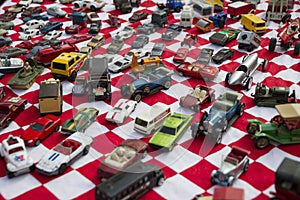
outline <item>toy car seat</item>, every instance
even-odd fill
[[[203,101],[201,100],[204,99],[206,97],[207,93],[207,91],[205,90],[201,90],[200,94],[199,95],[199,100]]]

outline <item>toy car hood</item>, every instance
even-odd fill
[[[48,173],[54,172],[59,168],[62,163],[67,163],[69,155],[68,156],[58,152],[52,149],[45,155],[44,155],[38,163],[37,166],[37,168],[42,169],[43,171],[50,172]]]
[[[243,71],[237,71],[233,72],[228,81],[229,85],[236,85],[243,84],[243,80],[245,79],[246,75]]]
[[[123,110],[119,110],[114,108],[113,110],[107,113],[106,118],[110,120],[115,121],[117,123],[121,123],[123,121],[124,115],[122,111]]]
[[[235,165],[225,161],[224,160],[219,170],[218,171],[224,174],[228,174],[237,167]]]
[[[22,135],[21,133],[21,138],[24,140],[30,140],[34,139],[40,135],[40,132],[32,129],[30,128],[28,128]]]
[[[20,151],[9,155],[8,158],[9,162],[6,163],[9,164],[9,163],[13,165],[14,166],[19,169],[25,167],[29,166],[28,165],[29,162],[31,166],[33,163],[31,159],[30,159],[25,151]]]

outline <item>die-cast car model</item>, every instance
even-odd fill
[[[28,127],[20,136],[23,139],[26,146],[38,146],[43,139],[44,139],[54,132],[58,131],[61,124],[61,121],[59,117],[52,115],[47,115],[39,118]]]
[[[19,5],[24,5],[22,6],[28,7],[32,2],[32,0],[20,0],[19,3]]]
[[[1,58],[0,61],[0,73],[11,73],[16,72],[21,69],[24,65],[24,61],[20,58]]]
[[[30,17],[32,14],[41,13],[43,9],[40,7],[27,7],[29,8],[25,8],[27,9],[23,11],[21,15],[22,18],[26,17]]]
[[[84,27],[78,24],[73,24],[69,26],[68,25],[65,29],[65,32],[68,34],[79,34],[81,29],[84,28]]]
[[[125,99],[119,99],[119,100],[114,106],[106,115],[105,119],[111,122],[119,124],[122,124],[131,113],[135,110],[137,103],[136,101]]]
[[[39,13],[35,13],[37,14],[32,14],[31,16],[27,17],[25,17],[22,19],[25,23],[29,21],[34,19],[39,20],[47,21],[49,18],[47,15],[48,14],[43,14],[43,15]]]
[[[82,7],[92,10],[90,11],[94,11],[99,10],[105,6],[105,2],[101,0],[85,0],[81,1],[75,1],[71,4],[73,4],[75,8],[82,8]]]
[[[102,25],[101,21],[97,21],[99,22],[92,22],[89,28],[88,33],[92,35],[96,35],[98,34],[100,30]]]
[[[179,35],[181,31],[182,30],[180,26],[175,24],[170,24],[167,29],[162,35],[162,40],[168,41],[172,41],[175,37]]]
[[[109,14],[108,15],[109,19],[109,23],[111,26],[112,27],[119,27],[121,24],[119,17],[117,15]]]
[[[241,100],[243,96],[243,94],[233,91],[228,90],[218,97],[210,109],[208,114],[205,110],[199,122],[194,122],[191,128],[192,132],[192,137],[197,137],[202,134],[209,135],[215,143],[213,144],[220,144],[222,139],[222,133],[224,132],[243,114],[245,105]]]
[[[64,42],[69,44],[72,45],[88,40],[92,38],[92,36],[87,34],[75,34],[73,35],[72,36],[72,37],[66,39]]]
[[[36,168],[32,159],[28,154],[25,147],[24,142],[20,137],[10,135],[5,139],[4,139],[0,145],[0,156],[4,158],[6,161],[6,171],[8,178],[11,178],[28,172],[32,171]]]
[[[29,40],[34,37],[40,34],[40,33],[39,29],[28,29],[24,32],[20,32],[19,35],[19,39],[24,40]]]
[[[232,58],[233,54],[234,54],[234,50],[229,49],[225,48],[223,48],[219,50],[216,54],[212,56],[212,60],[217,64],[221,64],[224,61],[228,59]]]
[[[132,49],[123,56],[128,60],[132,61],[134,54],[136,54],[134,55],[138,54],[138,59],[141,59],[145,57],[149,56],[150,52],[145,49]]]
[[[48,14],[55,17],[62,18],[66,16],[67,14],[67,12],[63,10],[58,6],[53,6],[49,7],[46,9],[47,13]]]
[[[49,32],[50,31],[54,30],[58,30],[62,28],[63,24],[62,22],[56,21],[50,21],[45,24],[47,25],[45,25],[40,28],[40,32],[43,34],[45,34]]]
[[[14,5],[10,7],[6,10],[6,13],[15,13],[15,14],[25,11],[27,6],[19,4],[15,4],[17,5]]]
[[[216,67],[205,64],[202,64],[185,62],[175,68],[175,70],[180,76],[184,76],[184,75],[202,79],[206,81],[212,80],[213,79],[218,75],[219,71],[220,70]]]
[[[113,40],[107,48],[107,50],[106,48],[107,53],[112,54],[116,54],[121,50],[124,45],[124,40],[118,39],[113,39]]]
[[[33,47],[38,45],[39,41],[40,40],[26,40],[28,41],[24,41],[16,45],[15,46],[15,47],[27,49],[29,50],[33,48]]]
[[[258,48],[260,45],[261,41],[260,36],[253,32],[249,31],[242,31],[239,35],[237,39],[238,44],[238,48],[241,49],[245,49],[249,52],[251,52],[254,48]]]
[[[49,32],[42,38],[45,40],[55,40],[56,39],[62,35],[62,31],[61,31],[54,30]]]
[[[187,56],[189,52],[189,49],[185,48],[179,48],[173,58],[173,62],[178,63],[183,63]]]
[[[67,138],[50,150],[41,158],[35,168],[41,173],[50,176],[64,173],[68,166],[69,166],[76,160],[83,156],[87,155],[91,146],[94,140],[89,136],[85,134],[80,132],[76,132]]]
[[[219,30],[221,31],[215,33],[209,37],[209,40],[211,43],[219,45],[224,46],[231,41],[237,38],[237,37],[240,32],[241,31],[236,29],[230,28],[226,28],[222,30]]]
[[[189,125],[193,118],[193,116],[186,115],[178,113],[174,113],[167,117],[166,119],[163,124],[163,125],[151,138],[149,142],[149,145],[154,148],[164,148],[168,150],[168,151],[172,151],[177,141],[182,137]]]
[[[139,34],[145,34],[150,35],[150,34],[155,32],[156,30],[156,28],[154,24],[148,23],[150,24],[145,24],[139,25],[137,29]]]
[[[274,106],[280,114],[275,116],[271,119],[269,123],[265,123],[261,121],[256,119],[252,120],[248,120],[249,123],[247,127],[247,131],[252,135],[252,139],[255,140],[255,144],[256,148],[261,149],[266,148],[269,144],[271,139],[272,140],[281,144],[295,144],[300,143],[300,104],[294,103],[290,103],[284,104]]]
[[[114,175],[118,172],[125,169],[126,168],[136,162],[146,157],[148,144],[141,140],[135,139],[129,139],[125,140],[117,147],[110,153],[109,153],[99,166],[97,171],[98,173],[98,177],[104,178],[108,178]]]
[[[197,85],[192,91],[191,93],[185,96],[182,96],[180,99],[180,103],[179,101],[180,106],[191,109],[192,110],[196,112],[199,112],[202,104],[206,103],[207,102],[212,102],[215,98],[215,90],[209,87],[202,85]]]
[[[125,40],[133,36],[136,32],[134,28],[129,26],[125,26],[121,31],[117,32],[117,34],[113,37],[116,39],[121,40]]]
[[[90,23],[97,22],[101,21],[101,19],[99,15],[95,12],[89,12],[88,14],[87,12],[88,19],[92,22]]]
[[[152,57],[157,56],[161,58],[161,57],[166,46],[165,44],[161,43],[155,43],[153,47],[152,46],[151,55]]]
[[[0,21],[0,29],[4,29],[7,30],[15,28],[14,27],[14,23],[9,21],[10,22],[4,22]]]
[[[224,160],[222,160],[221,167],[217,170],[213,170],[211,176],[211,182],[212,184],[216,184],[224,186],[232,186],[234,182],[240,175],[248,170],[249,164],[249,160],[248,156],[251,152],[240,147],[234,146],[233,145],[231,152],[226,156]]]
[[[136,11],[136,13],[135,11],[129,19],[129,22],[133,23],[141,20],[146,19],[149,14],[147,12],[143,11]]]
[[[129,60],[126,58],[122,58],[116,61],[111,64],[110,63],[108,67],[109,71],[110,71],[114,73],[120,72],[125,69],[129,68],[131,63],[131,60]]]
[[[243,61],[240,66],[235,69],[234,72],[228,72],[225,79],[225,83],[227,86],[230,85],[239,85],[246,86],[246,90],[250,90],[253,80],[252,74],[256,71],[258,67],[261,67],[263,72],[264,71],[267,64],[267,59],[264,59],[264,61],[260,63],[258,61],[258,54],[254,53],[243,58]]]
[[[193,43],[194,45],[198,43],[198,38],[196,34],[193,34],[187,33],[184,38],[182,42],[180,43],[182,47],[183,46],[186,45],[190,48],[192,45]]]
[[[96,49],[102,45],[105,44],[105,40],[106,40],[104,36],[100,34],[99,34],[95,36],[94,36],[90,42],[88,42],[87,46],[92,47],[94,49]]]
[[[195,25],[196,28],[203,32],[207,32],[212,30],[214,27],[214,26],[213,22],[209,19],[205,17],[200,19],[199,20]]]
[[[210,61],[212,57],[214,50],[215,49],[206,48],[204,48],[200,50],[200,53],[196,61],[196,63],[203,64],[209,64]]]
[[[2,129],[8,127],[10,123],[18,117],[25,109],[25,105],[27,104],[27,100],[19,97],[12,97],[2,102],[0,102],[0,129]]]
[[[83,132],[95,121],[97,116],[98,116],[99,111],[97,109],[93,108],[80,108],[77,112],[72,118],[65,121],[62,126],[61,130],[62,132],[67,134],[71,134],[77,131]]]
[[[172,82],[171,76],[173,72],[167,68],[163,67],[159,67],[147,74],[145,74],[141,77],[139,79],[133,80],[130,84],[126,84],[121,87],[121,90],[122,96],[136,101],[138,102],[142,99],[141,98],[152,94],[157,92],[161,89],[169,89],[171,86],[171,80]]]
[[[0,47],[5,46],[10,46],[8,45],[12,44],[12,39],[8,37],[6,37],[0,36]]]
[[[75,80],[74,85],[72,89],[72,95],[76,96],[80,96],[84,95],[87,90],[87,81],[86,77],[82,76],[78,76]]]
[[[139,35],[133,42],[131,46],[133,49],[140,49],[144,47],[145,45],[149,43],[149,37],[145,35]]]
[[[6,12],[0,16],[0,21],[5,22],[9,22],[15,19],[17,15],[17,13],[10,12]]]

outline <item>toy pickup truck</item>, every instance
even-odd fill
[[[128,98],[129,98],[138,102],[142,99],[141,98],[157,92],[161,89],[169,89],[171,85],[171,80],[172,82],[171,76],[174,72],[164,67],[159,67],[149,73],[145,74],[138,79],[134,80],[129,84],[126,84],[121,87],[121,93],[123,97]]]

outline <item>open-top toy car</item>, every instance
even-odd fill
[[[211,43],[219,45],[224,46],[231,41],[237,38],[237,37],[240,32],[241,31],[236,29],[230,28],[226,28],[222,30],[219,30],[221,31],[215,33],[209,37],[209,40]]]
[[[221,167],[217,170],[213,170],[211,176],[211,183],[214,184],[218,184],[224,186],[232,186],[234,182],[240,175],[248,170],[249,163],[249,159],[248,156],[250,153],[249,151],[242,148],[241,147],[233,146],[231,151],[225,158],[222,162]]]
[[[6,170],[8,178],[11,178],[34,170],[35,166],[33,160],[29,156],[27,152],[25,147],[24,142],[20,137],[9,135],[6,140],[5,138],[0,145],[0,156],[4,158],[6,161]]]
[[[91,146],[94,140],[89,136],[85,134],[80,132],[76,132],[64,140],[46,153],[40,160],[36,166],[37,170],[41,173],[50,176],[64,173],[68,166],[69,166],[76,160],[83,156],[87,155]]]
[[[147,150],[148,144],[141,140],[135,139],[128,139],[126,140],[125,140],[117,147],[110,153],[109,153],[99,166],[98,169],[98,177],[104,178],[108,178],[120,171],[135,163],[143,158],[145,158],[147,154]]]
[[[256,119],[252,120],[248,120],[249,124],[247,126],[247,131],[252,135],[252,139],[255,140],[255,144],[256,148],[261,149],[266,148],[269,144],[271,140],[275,141],[281,144],[295,144],[300,143],[300,104],[295,103],[286,104],[277,105],[274,107],[278,110],[279,115],[274,116],[269,123],[265,123],[261,121]]]
[[[196,112],[199,112],[202,104],[206,103],[207,102],[211,102],[214,100],[215,96],[215,90],[209,87],[202,85],[197,85],[190,94],[181,97],[179,102],[180,106],[191,109],[192,110]]]
[[[107,120],[114,123],[122,124],[131,113],[135,110],[137,103],[137,102],[132,100],[124,99],[121,98],[107,114],[105,118]]]

